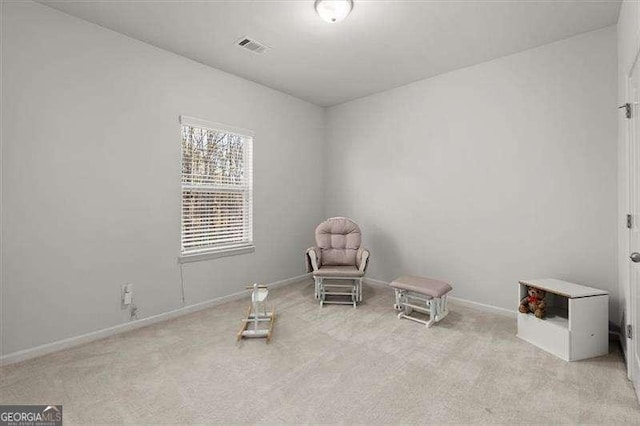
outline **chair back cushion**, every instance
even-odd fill
[[[357,224],[350,219],[343,217],[335,217],[326,220],[317,227],[315,232],[316,244],[322,251],[321,261],[322,265],[341,266],[357,266],[356,261],[356,254],[361,245],[361,232]]]

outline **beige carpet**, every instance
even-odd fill
[[[236,345],[235,336],[248,301],[231,302],[208,310],[1,369],[0,403],[64,404],[65,423],[299,423],[444,423],[640,423],[640,410],[631,386],[626,377],[620,353],[613,344],[610,356],[569,364],[515,338],[515,320],[451,303],[451,315],[431,329],[394,316],[392,293],[383,288],[365,286],[365,302],[355,310],[350,306],[332,305],[320,310],[312,297],[312,283],[307,281],[272,291],[279,314],[272,343],[252,339]]]

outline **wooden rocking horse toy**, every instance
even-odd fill
[[[238,341],[244,337],[249,338],[266,338],[267,344],[271,339],[275,317],[275,306],[272,305],[271,312],[267,312],[266,304],[266,300],[268,293],[268,289],[266,285],[260,285],[254,282],[253,286],[247,286],[246,289],[252,289],[251,304],[248,310],[246,319],[243,319],[243,324],[237,335]],[[260,326],[266,323],[266,328]]]

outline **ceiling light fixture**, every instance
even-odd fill
[[[341,21],[347,17],[353,8],[353,4],[352,0],[316,0],[314,6],[319,16],[328,23],[335,23]]]

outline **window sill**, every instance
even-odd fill
[[[231,256],[253,253],[255,249],[253,245],[248,246],[229,248],[223,249],[201,253],[192,254],[184,255],[179,256],[178,263],[187,263],[208,260]]]

